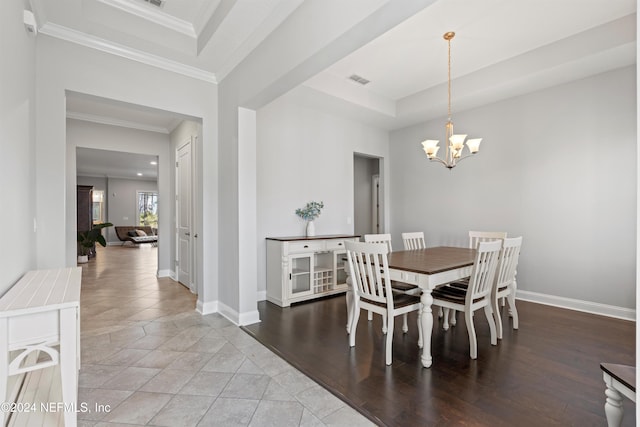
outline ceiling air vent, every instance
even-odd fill
[[[165,0],[143,0],[146,2],[157,7],[161,8],[164,4]]]
[[[350,76],[349,75],[349,79],[354,81],[362,85],[366,85],[366,84],[370,83],[370,81],[358,75],[354,74]]]

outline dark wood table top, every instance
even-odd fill
[[[458,268],[473,265],[475,258],[475,249],[456,247],[434,247],[424,249],[401,251],[394,251],[389,254],[388,259],[389,268],[414,272],[424,274],[433,274]]]
[[[335,239],[338,238],[359,238],[361,235],[341,234],[337,234],[333,235],[329,235],[307,236],[298,236],[276,237],[266,237],[267,240],[286,241],[309,240]]]
[[[635,372],[636,370],[634,366],[608,363],[601,363],[601,369],[619,381],[630,389],[635,392]]]

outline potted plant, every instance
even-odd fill
[[[80,231],[77,232],[77,241],[79,246],[78,263],[87,263],[89,254],[95,245],[95,243],[99,243],[101,246],[106,247],[106,241],[102,233],[103,228],[114,226],[112,223],[106,222],[107,223],[94,224],[90,230]]]
[[[295,213],[301,218],[306,221],[307,221],[306,234],[308,237],[315,236],[315,229],[313,221],[319,216],[324,205],[322,201],[320,202],[311,201],[303,208],[296,209]]]

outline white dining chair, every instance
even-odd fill
[[[400,293],[405,293],[413,295],[420,295],[421,291],[418,286],[401,282],[391,281],[391,287],[393,292]],[[389,253],[392,252],[391,234],[368,234],[364,235],[364,241],[367,243],[386,243]],[[403,316],[403,330],[406,334],[408,330],[407,316]],[[383,318],[383,332],[386,333],[386,323]],[[372,313],[371,310],[368,314],[368,320],[372,321]]]
[[[405,250],[424,249],[426,246],[423,232],[405,232],[401,234]]]
[[[509,312],[513,320],[513,329],[518,329],[518,313],[515,304],[515,296],[517,288],[516,279],[516,270],[522,243],[522,237],[515,238],[504,238],[503,245],[500,253],[498,266],[495,277],[495,285],[493,286],[492,295],[493,313],[496,324],[497,332],[497,338],[502,340],[503,334],[503,330],[499,304],[498,300],[505,297],[508,302],[509,308]]]
[[[349,333],[350,348],[355,346],[355,339],[360,310],[364,309],[380,314],[386,324],[386,335],[385,364],[392,365],[392,346],[394,330],[394,322],[395,316],[402,315],[406,316],[409,312],[421,310],[420,296],[392,292],[390,281],[385,279],[389,276],[387,254],[389,253],[388,246],[384,243],[369,243],[345,241],[345,245],[352,279],[354,313]],[[419,335],[418,346],[423,347],[421,323],[418,316],[418,329]]]
[[[488,241],[501,240],[507,237],[507,232],[483,231],[468,231],[469,244],[469,248],[476,249],[479,243]],[[468,285],[468,279],[465,279],[451,283],[450,286],[466,289]],[[457,320],[455,311],[451,311],[449,318],[450,324],[455,325]],[[445,309],[443,314],[447,315],[450,311]]]
[[[507,232],[498,232],[476,231],[468,231],[469,241],[469,248],[473,249],[477,248],[479,242],[487,241],[500,240],[507,238]]]
[[[493,315],[492,288],[495,283],[494,279],[498,263],[498,259],[502,245],[502,241],[479,242],[467,290],[444,285],[432,290],[433,305],[453,310],[464,312],[469,339],[470,349],[470,358],[477,359],[477,339],[473,319],[473,312],[483,307],[489,325],[492,345],[497,345],[497,335],[495,321]],[[445,311],[444,322],[444,329],[449,330],[448,318]]]

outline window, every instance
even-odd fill
[[[157,206],[158,198],[157,192],[150,192],[140,191],[137,193],[138,197],[138,225],[143,225],[157,228],[158,224]]]
[[[92,210],[93,224],[99,224],[104,222],[103,215],[103,211],[104,191],[98,190],[93,190]]]

